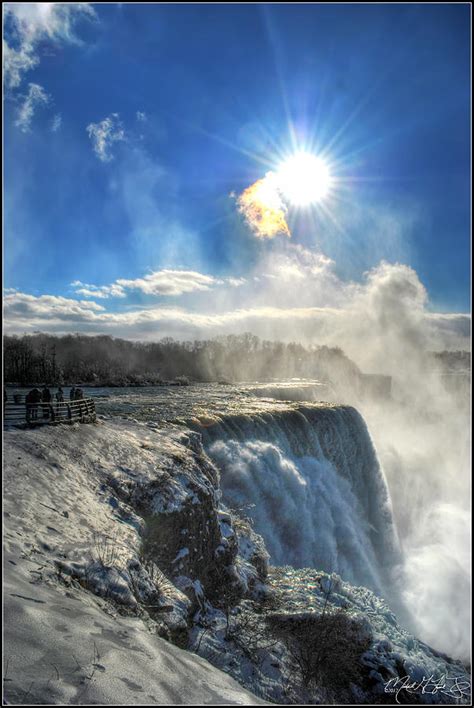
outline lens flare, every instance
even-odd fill
[[[273,238],[278,235],[290,236],[289,228],[285,218],[285,207],[280,197],[274,174],[269,172],[265,177],[257,181],[246,189],[238,198],[238,204],[239,210],[243,215],[257,238]]]
[[[322,158],[307,152],[302,151],[294,154],[284,161],[275,174],[277,185],[284,198],[291,204],[295,206],[305,206],[322,201],[329,193],[332,181],[328,164]]]

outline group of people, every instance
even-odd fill
[[[69,396],[70,400],[80,400],[84,398],[83,392],[81,388],[77,387],[72,387],[70,391],[70,395]]]
[[[35,387],[27,393],[25,399],[27,414],[27,419],[32,420],[36,420],[38,417],[39,404],[47,404],[42,406],[43,418],[48,418],[50,415],[50,406],[54,399],[58,402],[64,402],[64,397],[63,390],[59,386],[57,393],[53,395],[49,388],[46,386],[41,390]]]
[[[46,385],[42,390],[35,387],[26,394],[25,400],[28,420],[36,420],[38,417],[38,408],[41,406],[43,413],[43,418],[49,418],[51,413],[51,404],[54,402],[59,403],[63,403],[65,399],[63,390],[60,385],[57,391],[54,395]],[[70,401],[80,400],[84,398],[82,389],[78,387],[72,387],[69,396]]]

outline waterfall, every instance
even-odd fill
[[[323,404],[304,404],[277,411],[219,417],[210,425],[198,426],[207,452],[220,471],[223,501],[232,508],[241,509],[253,520],[256,531],[263,536],[273,564],[315,568],[337,573],[352,584],[368,586],[380,595],[388,595],[393,571],[399,561],[398,545],[387,485],[364,420],[354,407]]]

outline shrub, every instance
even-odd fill
[[[305,688],[318,686],[337,691],[338,695],[349,689],[351,683],[359,684],[363,677],[363,668],[360,662],[360,656],[370,647],[371,639],[361,621],[351,616],[345,610],[337,610],[333,612],[311,613],[290,616],[278,615],[271,618],[272,627],[284,642],[292,662]]]

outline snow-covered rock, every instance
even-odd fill
[[[158,635],[184,629],[187,637],[190,600],[174,584],[141,562],[142,535],[147,521],[136,509],[145,508],[148,486],[158,483],[168,492],[173,514],[192,502],[202,486],[209,499],[217,500],[212,480],[192,478],[192,461],[180,431],[159,434],[141,424],[119,421],[102,424],[5,432],[4,493],[5,532],[4,537],[5,575],[4,593],[5,645],[4,695],[7,703],[86,704],[254,704],[263,703],[228,676],[198,656],[175,646]],[[180,537],[175,545],[184,548],[190,542]],[[153,512],[153,501],[160,503],[155,491],[148,511]],[[174,463],[178,469],[179,481],[175,486]],[[216,537],[220,535],[216,514]]]

